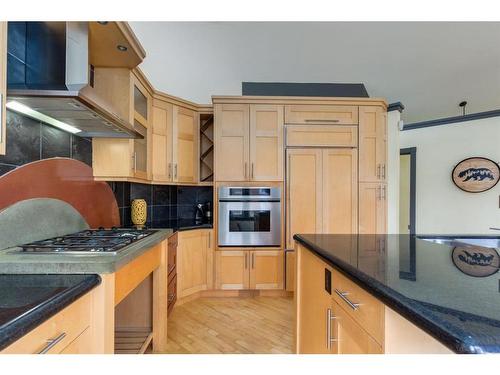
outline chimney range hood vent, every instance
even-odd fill
[[[31,109],[20,113],[43,121],[48,117],[54,120],[53,125],[61,122],[77,129],[73,133],[79,136],[86,137],[143,138],[143,136],[135,131],[130,123],[116,115],[104,101],[84,94],[83,87],[92,86],[89,62],[89,45],[88,22],[8,22],[7,101],[12,103],[7,106],[15,111],[17,107]]]

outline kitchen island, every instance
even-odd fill
[[[495,353],[500,352],[500,308],[498,276],[498,254],[496,249],[482,247],[471,241],[467,243],[405,235],[349,235],[305,234],[294,236],[298,253],[297,262],[297,289],[296,298],[297,320],[296,351],[300,353],[316,352],[325,353]]]

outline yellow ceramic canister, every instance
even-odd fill
[[[143,199],[133,199],[131,205],[131,220],[137,229],[142,229],[147,219],[147,204],[145,200]]]

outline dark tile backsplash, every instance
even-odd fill
[[[212,187],[153,185],[124,182],[108,182],[115,195],[120,211],[122,226],[131,226],[130,213],[130,204],[133,199],[145,199],[148,205],[148,216],[146,225],[152,227],[165,227],[171,224],[171,222],[179,219],[187,221],[195,219],[196,211],[196,205],[199,203],[206,204],[208,201],[213,207],[213,191]]]
[[[92,165],[92,144],[90,139],[82,138],[45,124],[11,111],[7,111],[6,117],[7,121],[6,134],[6,155],[0,155],[0,175],[27,163],[43,159],[55,157],[69,157],[83,162],[90,166]]]

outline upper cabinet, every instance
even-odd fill
[[[387,171],[387,123],[386,125],[387,117],[386,112],[382,107],[376,106],[360,106],[359,111],[359,182],[382,182],[386,181]]]
[[[216,104],[214,108],[215,112],[215,175],[216,181],[283,181],[283,125],[284,121],[283,106],[259,104],[252,105],[246,104]]]
[[[7,22],[0,22],[0,155],[5,154],[6,150],[6,106],[5,108],[6,100],[6,84],[7,46]]]
[[[96,94],[100,96],[110,104],[118,116],[131,122],[135,130],[142,135],[143,139],[97,138],[93,138],[93,167],[95,176],[103,178],[129,178],[148,179],[150,172],[149,159],[150,145],[149,141],[152,106],[152,95],[147,85],[139,76],[127,69],[121,68],[96,68],[94,89]]]
[[[306,104],[302,105],[285,105],[285,124],[325,124],[348,125],[354,125],[358,124],[358,106],[323,105]]]

